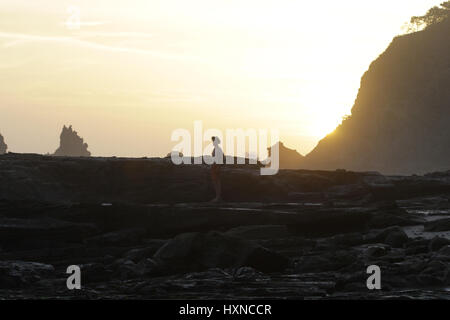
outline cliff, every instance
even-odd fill
[[[390,174],[402,174],[423,173],[450,169],[450,127],[448,123],[450,118],[450,18],[442,22],[431,26],[422,31],[395,38],[386,51],[375,60],[362,78],[360,88],[350,117],[342,122],[338,128],[319,142],[315,149],[305,157],[301,167],[308,169],[336,169],[340,168],[359,171],[374,170]]]

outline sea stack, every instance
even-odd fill
[[[54,156],[67,156],[84,157],[88,157],[92,154],[88,150],[88,144],[84,142],[83,138],[80,137],[77,132],[72,129],[72,126],[66,127],[64,124],[60,137],[60,144],[59,148],[55,151]]]
[[[0,154],[5,154],[7,151],[7,145],[4,140],[4,138],[0,133]]]

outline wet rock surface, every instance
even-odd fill
[[[447,225],[450,214],[450,172],[422,176],[391,177],[370,173],[282,170],[277,176],[261,177],[255,168],[229,167],[223,171],[224,196],[227,202],[212,204],[207,202],[213,195],[206,166],[174,166],[163,159],[65,158],[31,155],[8,154],[0,156],[0,174],[3,182],[0,187],[0,297],[7,299],[25,298],[152,299],[181,298],[196,299],[267,298],[308,299],[419,299],[450,298],[450,234]],[[80,265],[82,276],[82,290],[68,290],[66,286],[68,265]],[[381,270],[381,290],[369,291],[366,286],[366,268],[377,264]]]

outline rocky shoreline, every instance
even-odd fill
[[[165,159],[78,158],[7,154],[0,157],[0,299],[45,298],[68,299],[244,299],[265,298],[288,299],[450,299],[450,172],[435,173],[422,176],[385,176],[371,172],[283,170],[276,176],[261,177],[257,168],[249,166],[232,166],[224,169],[223,180],[225,202],[213,205],[207,202],[213,195],[207,166],[175,166]],[[68,290],[66,286],[66,267],[79,264],[82,274],[82,290]],[[370,291],[366,286],[368,265],[378,265],[381,270],[382,289]]]

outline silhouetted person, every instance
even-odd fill
[[[212,152],[213,162],[211,168],[211,172],[212,182],[215,190],[216,196],[211,202],[218,202],[222,201],[221,194],[221,185],[220,172],[221,166],[224,162],[224,156],[223,151],[219,145],[221,140],[217,137],[212,137],[214,148]]]

